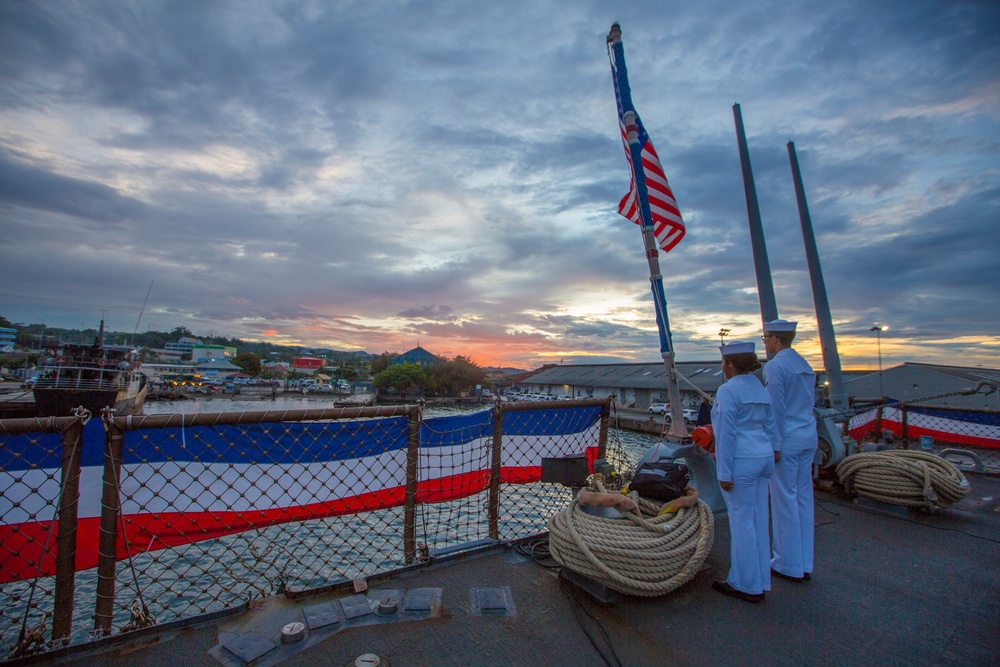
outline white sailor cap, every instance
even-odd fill
[[[748,353],[755,354],[755,346],[754,342],[734,341],[723,345],[719,348],[722,356],[726,356],[735,354]]]
[[[797,322],[792,322],[781,319],[777,319],[772,321],[764,323],[763,328],[764,332],[795,332],[796,330]]]

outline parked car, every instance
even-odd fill
[[[670,416],[670,409],[669,404],[663,403],[654,403],[649,408],[649,413],[654,414],[667,415],[668,419]],[[684,408],[682,411],[684,421],[687,423],[695,423],[698,417],[698,410],[691,408]]]

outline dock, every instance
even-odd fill
[[[23,388],[20,382],[13,382],[5,381],[0,384],[0,419],[13,419],[29,417],[34,417],[37,413],[33,393],[30,389]]]

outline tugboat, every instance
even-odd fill
[[[103,340],[104,323],[102,319],[99,332],[92,345],[68,344],[63,349],[62,354],[46,358],[41,365],[41,372],[34,385],[33,391],[38,417],[72,415],[74,408],[82,406],[98,417],[105,406],[114,408],[118,416],[142,413],[148,387],[145,375],[139,372],[134,353],[128,347],[112,346],[105,347]]]

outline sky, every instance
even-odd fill
[[[720,328],[729,328],[729,340],[759,340],[761,324],[732,106],[741,103],[780,317],[800,322],[796,346],[817,369],[823,365],[786,144],[795,141],[844,369],[867,369],[919,362],[1000,368],[1000,301],[996,284],[1000,240],[1000,3],[984,0],[701,1],[509,0],[501,3],[425,1],[25,1],[0,3],[0,314],[14,322],[69,328],[94,327],[103,315],[112,331],[172,330],[332,349],[403,352],[418,345],[442,356],[467,355],[482,366],[657,361],[660,355],[641,230],[615,212],[630,178],[619,134],[606,42],[611,23],[620,21],[634,104],[660,155],[688,229],[683,242],[659,258],[678,360],[717,359]]]

